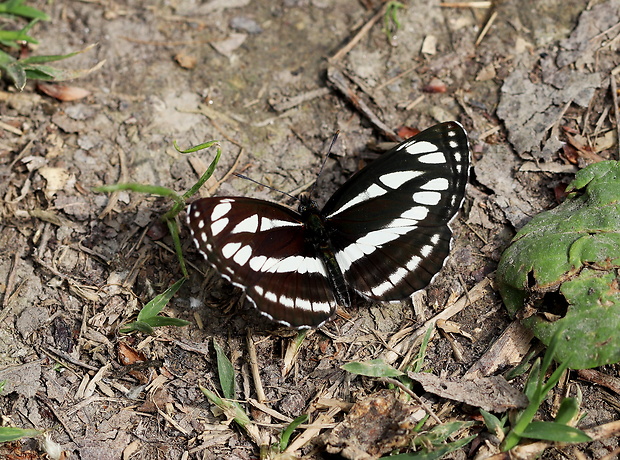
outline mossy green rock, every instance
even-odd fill
[[[620,266],[620,162],[608,161],[592,165],[580,171],[567,189],[569,195],[564,203],[552,210],[541,213],[520,230],[502,256],[497,271],[497,284],[507,309],[512,316],[517,317],[547,345],[558,329],[564,330],[562,345],[558,347],[557,360],[568,361],[569,367],[579,369],[620,362],[620,279],[618,273]]]

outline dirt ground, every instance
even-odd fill
[[[615,109],[610,86],[620,59],[617,53],[620,1],[509,0],[481,8],[441,7],[439,1],[410,0],[398,12],[401,29],[386,34],[379,0],[174,0],[167,2],[86,0],[66,2],[36,2],[53,20],[36,25],[33,34],[41,41],[34,54],[63,54],[96,42],[96,48],[58,65],[84,69],[106,60],[100,70],[71,83],[91,91],[86,99],[62,103],[39,92],[32,82],[20,93],[4,81],[0,89],[0,380],[8,381],[0,401],[3,425],[43,429],[75,459],[247,459],[259,457],[258,441],[218,412],[200,391],[199,385],[220,393],[213,340],[221,346],[236,370],[238,399],[256,424],[259,444],[271,444],[290,420],[306,412],[323,429],[301,428],[309,443],[295,445],[291,456],[329,459],[319,439],[344,418],[349,405],[387,386],[383,382],[342,371],[346,362],[382,358],[396,367],[409,364],[431,319],[445,318],[451,326],[435,332],[426,354],[424,369],[439,377],[460,377],[476,368],[484,374],[501,374],[520,362],[527,348],[515,349],[505,360],[486,367],[481,359],[512,323],[491,283],[501,253],[516,231],[535,214],[556,205],[562,188],[580,167],[601,159],[618,159]],[[287,192],[307,190],[315,180],[327,145],[336,131],[341,133],[315,191],[320,203],[376,153],[370,147],[388,139],[354,102],[358,97],[390,131],[405,126],[421,130],[441,121],[458,120],[468,129],[474,163],[463,212],[455,223],[454,249],[439,277],[411,303],[374,305],[359,301],[341,317],[308,334],[297,355],[289,357],[295,332],[278,327],[259,315],[197,255],[183,224],[181,237],[191,276],[163,313],[190,321],[189,327],[156,329],[155,335],[120,335],[119,328],[135,318],[141,306],[182,277],[169,237],[157,238],[158,219],[171,202],[135,193],[100,194],[91,188],[121,182],[161,185],[183,193],[198,179],[215,154],[214,148],[187,157],[173,150],[173,139],[184,147],[219,138],[223,156],[214,176],[218,181],[233,170]],[[560,389],[583,394],[581,428],[619,420],[620,395],[571,373]],[[280,194],[240,178],[230,177],[218,184],[206,184],[201,193],[248,196],[293,204]],[[543,458],[618,458],[617,437],[581,445],[546,449]],[[471,407],[428,394],[424,396],[442,420],[481,420]],[[17,455],[42,449],[33,439],[4,447],[3,455]],[[332,70],[340,70],[355,98],[347,97],[333,86]],[[474,442],[450,458],[474,458],[481,444]],[[557,394],[542,407],[539,417],[546,420],[557,401]],[[598,369],[611,377],[620,378],[618,365]],[[143,367],[126,372],[126,363],[145,361]],[[483,431],[479,424],[462,435]]]

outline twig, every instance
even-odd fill
[[[402,141],[402,139],[394,133],[392,129],[391,129],[378,118],[370,108],[349,86],[342,72],[334,66],[329,66],[327,73],[328,82],[344,95],[347,100],[359,111],[386,137],[396,142]]]
[[[244,152],[244,148],[240,144],[233,142],[236,145],[240,147],[240,150],[235,161],[223,177],[210,187],[208,191],[209,196],[216,192],[219,187],[223,183],[234,173],[240,162]]]
[[[360,40],[367,34],[377,21],[383,17],[387,9],[388,3],[389,2],[385,2],[381,9],[369,20],[349,42],[328,60],[330,63],[334,63],[338,61],[344,57],[347,53],[353,49]]]
[[[251,371],[256,391],[258,401],[262,403],[267,400],[262,384],[259,368],[256,350],[255,345],[253,341],[251,332],[248,327],[246,338],[250,364]]]
[[[99,371],[99,367],[92,366],[81,361],[62,351],[52,347],[48,346],[46,350],[51,353],[74,365],[82,367],[89,370],[95,371]]]
[[[495,10],[490,16],[488,20],[483,28],[480,33],[475,43],[476,48],[481,42],[484,38],[488,32],[496,18],[498,14]]]

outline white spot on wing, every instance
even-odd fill
[[[291,298],[284,295],[280,295],[279,300],[279,302],[283,305],[288,308],[293,308],[295,305],[294,299]]]
[[[250,268],[255,271],[261,271],[261,269],[265,263],[267,259],[268,258],[262,255],[261,256],[257,256],[250,259],[249,264]]]
[[[405,183],[423,174],[422,172],[416,171],[398,171],[395,172],[384,174],[379,177],[379,180],[385,185],[393,189],[397,189]]]
[[[413,256],[406,265],[407,270],[409,271],[413,271],[418,268],[419,265],[422,260],[421,258],[417,256]]]
[[[447,162],[445,156],[442,152],[437,151],[425,154],[418,157],[418,159],[421,163],[430,164],[443,164]]]
[[[307,311],[312,311],[312,305],[310,301],[306,299],[297,298],[295,304],[296,308]]]
[[[298,222],[286,221],[275,219],[270,219],[263,217],[261,220],[260,231],[264,231],[276,228],[285,227],[297,226],[301,226],[302,224]]]
[[[405,149],[409,154],[416,155],[428,153],[437,151],[437,147],[433,144],[429,142],[425,141],[415,141],[415,140],[408,143],[401,144],[398,148],[398,150]]]
[[[244,245],[239,251],[237,251],[233,258],[234,261],[240,265],[245,265],[250,258],[252,254],[252,250],[248,245]]]
[[[312,305],[312,311],[315,312],[330,313],[332,309],[331,308],[330,304],[327,302],[313,302]]]
[[[390,290],[393,286],[392,282],[386,281],[371,289],[372,292],[375,296],[379,297],[381,296]]]
[[[406,276],[408,274],[408,270],[400,266],[397,270],[388,277],[389,281],[394,285],[396,285],[402,281]]]
[[[211,226],[211,231],[213,236],[217,235],[218,234],[228,225],[229,219],[227,218],[221,218],[213,223]]]
[[[422,189],[427,190],[444,191],[448,189],[449,187],[449,181],[445,178],[437,178],[429,181],[421,187]]]
[[[429,211],[427,207],[421,206],[415,206],[402,213],[400,217],[414,220],[419,221],[424,220],[427,216]]]
[[[227,259],[233,256],[237,251],[240,247],[241,243],[236,242],[238,243],[229,243],[225,245],[222,249],[222,255]]]
[[[328,216],[328,219],[358,204],[383,195],[387,193],[387,190],[377,184],[373,184],[363,192],[359,194],[340,208]]]
[[[219,219],[228,213],[232,208],[232,206],[228,200],[227,201],[223,201],[216,205],[213,210],[211,216],[211,221],[215,221]]]
[[[409,227],[409,231],[413,231],[418,228],[415,224],[419,223],[410,219],[397,218],[390,222],[385,228],[390,228]]]
[[[254,233],[257,231],[259,223],[259,219],[257,214],[254,214],[238,223],[231,231],[232,234],[243,233]]]
[[[441,199],[441,193],[433,191],[425,191],[421,192],[417,192],[413,194],[413,199],[416,203],[424,205],[437,205]]]

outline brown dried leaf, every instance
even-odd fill
[[[408,372],[408,377],[422,385],[424,390],[442,397],[461,402],[492,412],[503,412],[509,409],[526,407],[529,401],[526,396],[514,388],[501,376],[482,377],[474,380],[460,379],[445,379],[426,373],[418,373]]]

